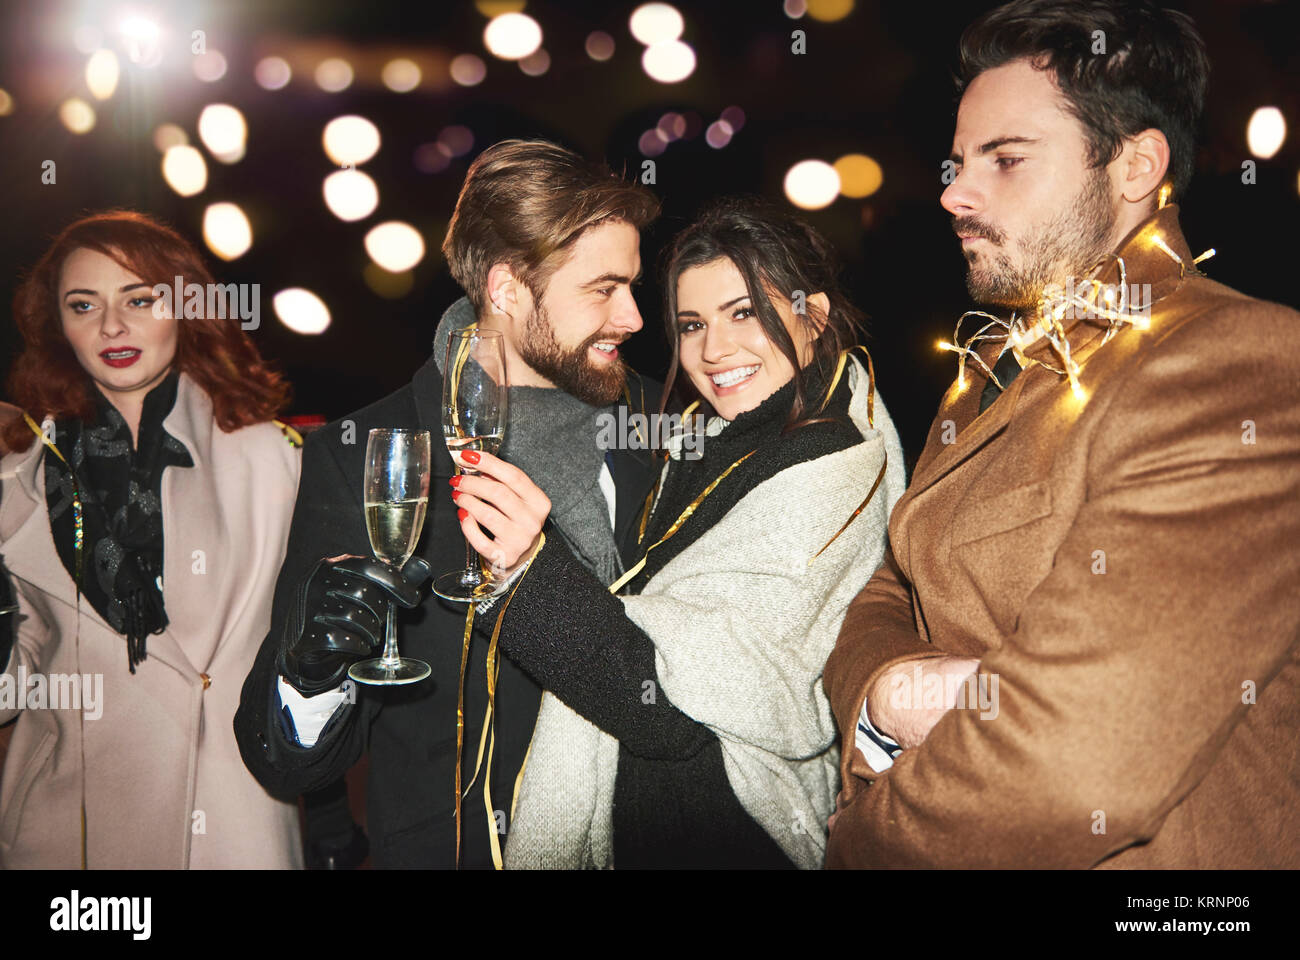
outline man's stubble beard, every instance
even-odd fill
[[[1027,260],[1017,267],[1000,244],[995,254],[967,254],[968,265],[967,284],[969,294],[977,302],[1015,308],[1024,311],[1035,310],[1049,284],[1063,285],[1071,276],[1078,278],[1110,250],[1117,213],[1110,203],[1110,179],[1102,168],[1095,168],[1069,209],[1025,234],[1019,245]],[[976,266],[980,260],[988,266]]]
[[[566,351],[558,342],[543,303],[536,298],[534,309],[525,323],[524,336],[519,346],[520,356],[529,367],[564,391],[592,406],[608,406],[621,396],[626,378],[626,370],[621,355],[600,369],[589,359],[587,351],[594,343],[610,339],[599,331],[572,350]]]

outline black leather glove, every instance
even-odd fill
[[[0,671],[8,664],[17,632],[18,606],[16,596],[9,583],[7,571],[0,564]]]
[[[338,560],[321,560],[299,587],[281,640],[280,672],[291,685],[305,696],[312,696],[341,685],[352,662],[381,653],[386,619],[390,603],[413,609],[421,600],[422,586],[432,573],[430,565],[420,557],[412,557],[400,572],[376,559],[350,557]]]

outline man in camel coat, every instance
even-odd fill
[[[1300,865],[1300,314],[1232,291],[1200,274],[1164,187],[1180,195],[1190,177],[1193,132],[1205,85],[1205,54],[1189,18],[1144,4],[1047,2],[1011,3],[969,28],[962,42],[963,93],[953,145],[954,179],[942,195],[969,264],[968,285],[975,301],[1020,312],[1017,346],[983,339],[943,398],[909,488],[892,514],[887,560],[852,605],[824,675],[843,736],[841,796],[826,855],[830,867],[1227,868]],[[1068,32],[1106,29],[1110,61],[1087,67],[1088,45]],[[1043,302],[1061,326],[1048,338],[1038,322]],[[1109,304],[1129,314],[1107,339]]]

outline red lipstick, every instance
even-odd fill
[[[120,368],[128,367],[137,361],[143,351],[132,347],[105,348],[99,355],[104,362],[111,367]]]

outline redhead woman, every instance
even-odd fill
[[[825,824],[837,794],[837,732],[820,678],[849,602],[882,561],[889,511],[904,489],[903,458],[896,433],[865,364],[853,353],[857,312],[838,289],[829,246],[806,224],[757,202],[730,201],[715,208],[675,240],[666,271],[667,331],[674,353],[668,384],[683,374],[706,420],[705,430],[671,447],[641,538],[645,559],[611,586],[599,581],[569,554],[560,538],[545,536],[546,499],[522,472],[488,453],[477,454],[481,475],[453,478],[464,534],[478,549],[500,551],[505,566],[528,562],[500,616],[499,647],[547,689],[517,793],[517,808],[504,853],[504,866],[530,868],[819,868],[825,855]]]
[[[231,727],[243,679],[268,628],[272,588],[282,559],[299,473],[298,439],[271,419],[287,398],[287,385],[264,364],[238,321],[186,316],[153,293],[178,277],[212,291],[212,278],[190,242],[142,214],[118,211],[84,218],[64,229],[30,272],[15,297],[14,316],[25,346],[10,374],[9,399],[26,412],[3,427],[8,454],[0,462],[0,557],[10,574],[19,608],[1,655],[0,722],[17,721],[0,782],[0,862],[6,867],[173,868],[300,867],[297,809],[268,796],[243,766]]]

